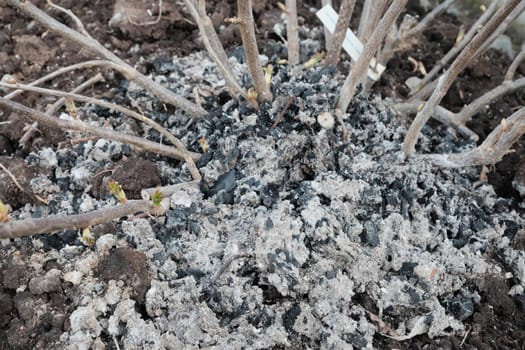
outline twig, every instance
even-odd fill
[[[287,101],[280,113],[279,113],[271,127],[270,127],[266,133],[267,134],[279,124],[282,120],[286,112],[291,106],[295,98],[294,96],[290,96],[287,100]]]
[[[258,95],[258,102],[264,102],[272,100],[272,95],[265,81],[263,72],[259,60],[259,53],[256,41],[255,32],[255,26],[252,9],[252,0],[237,0],[238,16],[238,22],[240,26],[240,30],[247,63],[249,72]]]
[[[221,74],[224,78],[229,90],[230,94],[236,98],[242,97],[246,99],[246,95],[244,91],[238,83],[234,75],[226,54],[218,36],[213,27],[211,20],[206,13],[205,0],[199,0],[199,5],[198,9],[195,0],[184,0],[185,5],[197,24],[205,47],[210,56],[217,66]]]
[[[520,52],[518,53],[509,67],[505,75],[504,80],[507,81],[511,81],[513,78],[517,69],[525,58],[525,43],[524,43]]]
[[[189,181],[191,182],[186,182],[167,186],[150,188],[144,189],[141,191],[141,195],[142,199],[146,200],[150,200],[152,195],[157,192],[161,192],[164,198],[169,197],[176,192],[182,189],[186,189],[191,188],[198,190],[199,188],[199,181]]]
[[[77,93],[82,91],[86,88],[96,83],[104,80],[103,76],[99,73],[93,77],[87,80],[72,90],[72,93]],[[38,130],[38,123],[34,122],[25,132],[19,140],[19,143],[23,148],[27,142],[33,137],[34,132]],[[65,101],[65,97],[61,97],[63,98],[58,99],[55,103],[48,108],[45,113],[51,116],[52,115],[57,112],[59,108],[63,105]],[[15,90],[18,91],[24,91],[22,90]]]
[[[200,117],[205,115],[207,112],[200,107],[167,89],[142,74],[114,54],[97,41],[78,32],[52,18],[29,1],[19,0],[6,0],[9,4],[32,18],[52,31],[72,41],[91,52],[122,67],[121,71],[127,79],[131,80],[163,101],[171,104],[185,111],[194,117]]]
[[[382,17],[387,4],[389,0],[365,0],[362,11],[358,28],[358,37],[365,46],[374,31],[374,29]]]
[[[11,179],[18,189],[22,192],[26,192],[21,186],[14,175],[1,163],[0,162],[0,167],[3,171],[7,173],[7,174]]]
[[[499,161],[507,154],[511,152],[510,149],[515,142],[525,133],[525,106],[501,123],[490,133],[481,145],[470,151],[454,154],[438,154],[420,155],[416,158],[428,160],[439,166],[453,168],[457,167],[474,166],[489,164],[494,164]]]
[[[343,116],[344,113],[339,109],[336,109],[335,112],[336,118],[341,127],[342,131],[342,139],[343,143],[347,143],[348,141],[348,131],[344,123]]]
[[[120,350],[120,347],[115,335],[113,335],[112,338],[115,344],[116,349],[119,350]]]
[[[470,327],[469,325],[462,340],[460,344],[459,345],[460,348],[463,348],[463,346],[466,340],[472,329],[471,325]]]
[[[47,0],[47,4],[56,10],[63,12],[71,18],[77,27],[77,31],[78,31],[82,34],[90,38],[94,38],[86,31],[86,29],[80,20],[73,12],[55,4],[50,0]]]
[[[458,115],[441,106],[437,106],[432,115],[432,118],[439,121],[443,124],[451,127],[457,130],[464,138],[473,140],[478,142],[479,136],[466,126],[458,117]],[[409,114],[416,113],[418,109],[424,102],[420,100],[409,100],[411,101],[400,103],[394,105],[394,109],[403,115],[407,115]]]
[[[359,83],[366,77],[367,71],[370,61],[379,49],[380,45],[388,31],[407,3],[407,0],[394,0],[383,17],[382,17],[367,43],[364,47],[363,51],[347,77],[341,90],[340,96],[336,108],[341,110],[344,113],[347,109]]]
[[[72,94],[76,94],[83,91],[84,90],[88,87],[98,82],[101,82],[105,81],[103,76],[99,73],[98,72],[95,76],[89,79],[82,83],[71,91]],[[52,115],[57,112],[64,103],[66,98],[65,96],[59,99],[51,106],[46,110],[46,114]]]
[[[178,148],[181,154],[185,155],[184,160],[188,163],[188,167],[194,179],[200,180],[201,176],[198,171],[193,161],[191,156],[188,156],[188,151],[182,142],[159,124],[147,117],[122,106],[91,97],[49,89],[42,88],[20,84],[10,84],[0,83],[0,86],[36,92],[51,95],[63,97],[69,97],[75,100],[91,103],[110,109],[118,111],[142,122],[150,126],[156,130]]]
[[[158,208],[153,206],[151,201],[139,200],[130,200],[116,206],[97,210],[86,213],[73,215],[58,215],[35,219],[13,220],[0,225],[0,239],[6,239],[45,233],[50,233],[61,230],[86,228],[95,225],[105,223],[118,218],[142,212],[153,214],[158,214]]]
[[[325,46],[325,50],[328,51],[330,47],[332,38],[332,35],[326,26],[325,25],[324,30]],[[332,0],[321,0],[321,3],[322,7],[328,5],[332,6]]]
[[[481,56],[484,52],[490,48],[490,46],[508,27],[525,9],[525,2],[522,1],[503,21],[498,27],[491,35],[483,44],[476,53],[477,56]]]
[[[419,22],[410,16],[406,15],[398,28],[394,27],[392,31],[387,36],[384,44],[377,56],[377,61],[386,66],[386,65],[396,52],[401,51],[406,51],[412,48],[418,41],[417,35],[419,35],[438,14],[446,10],[455,0],[447,0],[437,6]],[[426,72],[422,75],[426,75]]]
[[[498,0],[492,0],[488,8],[472,26],[460,42],[455,44],[434,66],[428,74],[420,81],[418,89],[414,90],[418,93],[414,97],[414,99],[425,99],[432,91],[434,87],[430,84],[429,84],[444,66],[460,52],[461,52],[477,33],[479,29],[484,25],[495,12],[500,1]]]
[[[439,4],[420,21],[419,20],[418,24],[411,29],[406,32],[405,36],[401,40],[406,38],[420,33],[427,27],[429,23],[437,17],[441,13],[447,10],[456,0],[446,0]]]
[[[478,138],[470,129],[466,128],[465,124],[470,121],[475,114],[479,112],[483,107],[488,105],[498,98],[506,94],[511,93],[516,90],[525,87],[525,78],[521,78],[514,81],[505,80],[499,85],[476,99],[466,106],[459,113],[454,113],[441,106],[436,107],[432,116],[435,119],[445,124],[456,128],[464,136],[476,140]],[[396,104],[394,107],[397,111],[403,114],[415,113],[420,105],[424,103],[422,100],[416,100],[412,99],[409,101]]]
[[[32,86],[36,86],[41,84],[58,76],[69,72],[74,70],[94,67],[99,66],[108,66],[118,71],[119,67],[122,71],[122,67],[121,67],[114,63],[106,60],[92,60],[60,68],[55,71],[48,74],[26,85]],[[17,96],[21,94],[24,90],[15,90],[4,96],[4,98],[8,99],[12,99]]]
[[[290,65],[297,65],[299,62],[300,47],[299,40],[299,35],[297,19],[297,7],[296,0],[286,0],[286,4],[287,28],[288,57],[288,61]]]
[[[51,7],[64,13],[72,19],[77,27],[77,31],[81,33],[81,34],[93,39],[90,34],[86,31],[84,26],[83,24],[77,16],[70,10],[64,8],[55,4],[50,0],[47,0],[47,4]]]
[[[461,112],[457,113],[457,117],[458,121],[465,123],[469,121],[480,109],[489,104],[496,99],[506,94],[511,93],[516,90],[525,87],[525,78],[521,78],[514,81],[504,81],[499,85],[493,89],[487,92],[483,95],[479,97],[461,110]]]
[[[65,120],[49,116],[44,113],[4,98],[0,96],[0,105],[9,110],[15,111],[31,120],[47,125],[65,130],[71,130],[84,132],[99,136],[99,137],[112,140],[123,143],[126,143],[149,152],[160,154],[169,157],[181,160],[185,160],[185,156],[181,150],[168,146],[149,141],[135,136],[125,134],[90,125],[77,120]],[[194,161],[198,160],[200,157],[199,153],[188,152]]]
[[[459,55],[454,61],[446,72],[439,78],[438,83],[434,92],[412,123],[406,135],[403,146],[403,151],[406,157],[410,155],[415,151],[415,146],[421,130],[430,117],[432,113],[439,104],[458,75],[472,59],[479,48],[491,34],[520,2],[520,0],[509,0],[503,5],[485,25]]]
[[[356,1],[354,0],[343,0],[340,6],[339,13],[335,29],[330,42],[325,61],[326,65],[335,65],[339,62],[342,45],[348,29],[353,12]]]

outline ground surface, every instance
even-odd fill
[[[1,242],[0,309],[0,346],[7,349],[48,348],[163,348],[309,348],[514,349],[525,348],[525,244],[521,200],[511,184],[523,157],[521,145],[488,175],[489,184],[479,182],[480,168],[445,170],[420,162],[402,163],[398,156],[409,118],[395,115],[382,97],[405,98],[404,80],[412,74],[408,55],[430,66],[453,44],[462,20],[445,15],[429,28],[414,49],[392,58],[381,81],[370,92],[355,97],[345,121],[350,141],[342,144],[340,129],[322,129],[314,118],[332,107],[348,66],[293,71],[274,62],[287,54],[272,29],[282,23],[278,10],[267,1],[258,1],[255,11],[262,51],[275,66],[273,81],[274,102],[256,111],[227,97],[221,78],[201,48],[196,29],[176,2],[165,4],[162,21],[155,25],[135,25],[112,19],[114,1],[61,1],[60,5],[71,9],[84,21],[87,30],[121,57],[190,100],[195,85],[203,92],[203,106],[211,115],[186,129],[187,115],[159,103],[116,74],[105,72],[106,80],[85,93],[123,104],[139,106],[175,134],[193,151],[202,152],[197,139],[205,136],[210,148],[197,165],[205,178],[200,188],[184,187],[172,198],[171,209],[162,217],[124,220],[93,228],[98,240],[93,248],[82,245],[76,231]],[[86,135],[63,132],[40,126],[35,138],[22,149],[18,143],[27,121],[6,112],[0,114],[0,129],[0,162],[15,175],[25,190],[21,192],[2,171],[0,175],[0,198],[14,209],[13,218],[82,212],[115,204],[102,185],[112,178],[122,183],[129,196],[138,198],[140,189],[186,182],[191,178],[182,163],[105,140],[83,140]],[[0,7],[0,72],[13,74],[21,81],[31,81],[62,66],[92,58],[89,54],[37,26],[3,3]],[[511,59],[496,51],[490,51],[464,72],[443,103],[454,111],[499,83]],[[92,106],[79,109],[82,119],[159,141],[156,133],[120,115]],[[522,91],[501,99],[477,116],[471,127],[482,137],[525,101]],[[435,122],[424,129],[420,152],[462,151],[472,146]],[[307,0],[299,10],[303,24],[302,62],[323,48],[322,31],[308,8],[319,5]],[[241,81],[248,84],[238,33],[230,26],[220,32]],[[220,1],[209,6],[215,25],[236,13],[233,3]],[[53,87],[68,91],[95,71],[84,71],[53,81]],[[54,99],[26,93],[17,101],[42,109]],[[289,96],[295,96],[281,123],[272,129],[274,120],[287,103]],[[152,20],[139,11],[130,14],[137,24]],[[408,8],[412,16],[424,13],[414,0]],[[150,7],[136,0],[137,9]],[[45,207],[35,195],[50,202]],[[56,18],[67,19],[64,15],[51,12]],[[44,9],[44,0],[35,3]]]

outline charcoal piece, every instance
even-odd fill
[[[301,312],[301,308],[299,304],[295,303],[290,309],[286,311],[282,318],[283,318],[283,324],[286,330],[291,334],[294,330],[294,325],[297,319]]]

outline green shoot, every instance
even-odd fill
[[[108,187],[110,193],[121,203],[125,203],[127,202],[127,198],[125,193],[120,184],[116,181],[111,181],[109,182]]]

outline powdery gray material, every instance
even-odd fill
[[[467,328],[446,308],[446,300],[458,295],[478,303],[480,298],[467,282],[490,274],[503,275],[510,271],[516,281],[513,294],[523,294],[525,283],[525,255],[510,246],[507,230],[524,225],[522,216],[508,208],[510,201],[497,197],[490,185],[477,183],[477,169],[437,169],[424,162],[401,162],[401,144],[406,130],[378,96],[357,95],[344,118],[350,141],[343,145],[338,124],[332,129],[322,129],[315,121],[320,112],[330,111],[343,77],[322,67],[291,72],[284,66],[277,69],[273,80],[276,100],[254,118],[251,108],[228,101],[221,105],[209,97],[205,107],[214,115],[196,121],[180,139],[188,146],[203,135],[210,143],[210,160],[199,166],[203,179],[201,190],[181,189],[170,198],[171,208],[161,217],[114,221],[114,232],[99,236],[95,247],[72,247],[73,242],[33,254],[29,266],[32,270],[29,292],[42,293],[60,288],[59,270],[43,268],[53,258],[64,272],[64,285],[76,286],[71,306],[70,329],[62,334],[58,348],[81,349],[112,347],[116,341],[122,349],[265,349],[274,347],[293,348],[373,349],[374,336],[388,336],[405,340],[419,334],[435,337],[450,333],[462,336]],[[100,164],[106,164],[124,148],[110,141],[98,140],[57,155],[75,165],[72,169],[58,167],[55,174],[71,191],[50,194],[57,203],[53,210],[59,213],[71,213],[115,204],[114,200],[94,200],[85,189],[79,189]],[[130,247],[146,254],[151,282],[143,306],[131,299],[132,287],[119,280],[103,281],[98,275],[99,264],[114,247]],[[205,53],[174,60],[176,68],[166,77],[158,78],[175,91],[189,98],[193,85],[219,95],[224,83]],[[176,162],[164,159],[158,162],[164,185],[189,181],[189,174]],[[435,129],[438,141],[423,133],[420,152],[429,152],[432,142],[457,152],[474,146],[442,140],[447,128]],[[187,119],[182,112],[176,111],[171,115],[154,116],[179,135]],[[270,127],[290,95],[296,96],[305,107],[288,113],[276,128]],[[155,104],[131,83],[126,93],[144,105]],[[497,248],[508,269],[486,258],[485,251]],[[395,335],[386,333],[377,321],[396,320]],[[236,74],[241,76],[246,68],[232,57]],[[308,53],[320,44],[314,41],[304,41]],[[32,214],[29,207],[12,214],[27,217]],[[43,310],[47,302],[29,293]],[[35,317],[21,302],[27,319]],[[35,250],[45,245],[35,238]],[[371,303],[365,308],[364,297]]]
[[[35,277],[30,280],[28,285],[31,293],[35,294],[39,294],[53,292],[59,290],[61,287],[61,271],[56,269],[50,269],[44,276],[40,277]]]

